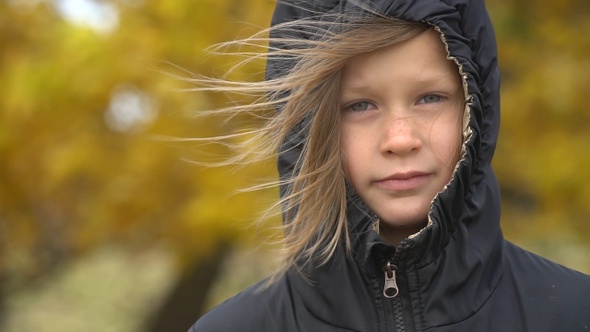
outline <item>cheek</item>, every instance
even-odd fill
[[[353,145],[353,140],[345,135],[341,135],[340,142],[340,149],[342,164],[346,176],[350,178],[351,169],[355,169],[354,159],[355,155],[355,150]]]
[[[437,128],[431,137],[431,143],[433,148],[442,164],[452,169],[459,160],[462,142],[462,130],[460,126],[460,122],[454,117],[450,119],[439,119],[441,120],[439,124],[434,127]]]
[[[340,130],[339,146],[341,158],[342,167],[346,176],[349,178],[350,176],[350,156],[353,154],[350,150],[350,139],[346,133],[346,129],[342,126]]]
[[[350,130],[343,128],[340,135],[340,149],[342,157],[342,165],[346,176],[351,183],[354,183],[358,175],[362,170],[363,166],[361,161],[365,158],[362,154],[367,151],[366,147],[362,144],[363,138],[358,136]]]

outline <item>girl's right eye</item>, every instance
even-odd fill
[[[359,102],[355,102],[351,104],[350,104],[344,109],[354,112],[360,112],[369,110],[375,107],[374,106],[373,104],[367,101],[361,101]]]

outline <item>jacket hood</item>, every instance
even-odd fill
[[[463,319],[486,302],[502,273],[499,254],[503,239],[500,229],[500,192],[491,164],[499,130],[500,117],[499,88],[500,80],[494,31],[482,0],[366,0],[360,2],[385,15],[411,21],[422,21],[433,25],[440,32],[448,50],[448,57],[458,63],[468,99],[468,127],[466,131],[463,156],[449,185],[434,199],[429,216],[430,224],[396,248],[385,245],[375,231],[371,231],[372,220],[351,203],[348,211],[355,261],[370,274],[381,273],[376,267],[376,252],[397,252],[401,256],[399,269],[411,274],[415,272],[416,278],[408,277],[409,289],[417,289],[410,297],[421,297],[420,292],[429,292],[429,298],[419,300],[423,307],[434,313],[427,325],[433,326]],[[332,13],[358,9],[357,1],[348,0],[279,1],[273,17],[272,25],[301,18],[323,18],[316,13]],[[298,131],[285,141],[279,154],[278,167],[281,178],[291,176],[305,135]],[[278,60],[270,59],[267,65],[267,77],[271,78],[285,74]],[[291,37],[308,39],[307,31],[291,32]],[[444,293],[460,288],[461,297]]]

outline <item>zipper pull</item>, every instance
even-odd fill
[[[397,296],[399,292],[399,289],[397,285],[395,272],[398,266],[393,265],[389,260],[383,268],[384,274],[385,274],[383,294],[386,298],[393,298]]]

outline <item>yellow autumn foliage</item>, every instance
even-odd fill
[[[50,5],[18,5],[19,1],[0,2],[0,266],[5,279],[11,280],[34,275],[109,241],[143,248],[163,240],[171,245],[182,261],[208,254],[217,244],[254,237],[258,227],[244,227],[279,195],[275,192],[232,195],[234,191],[275,176],[273,160],[264,165],[251,165],[234,172],[228,168],[207,168],[185,161],[229,153],[224,147],[161,140],[161,136],[190,138],[216,135],[229,129],[218,119],[192,118],[193,112],[227,103],[227,96],[181,91],[192,86],[173,75],[191,77],[190,73],[219,76],[239,59],[211,56],[203,50],[212,44],[248,35],[269,24],[274,2],[270,0],[148,0],[140,2],[113,2],[119,13],[118,27],[109,33],[102,33],[66,22]],[[503,125],[494,164],[504,191],[504,224],[508,237],[535,250],[565,242],[587,249],[590,213],[590,111],[586,98],[590,80],[590,7],[588,0],[511,0],[488,0],[488,6],[497,31],[503,82],[502,93]],[[263,79],[263,63],[254,63],[236,74],[238,78]],[[144,113],[135,108],[122,112],[114,101],[118,90],[128,103],[142,105]],[[542,253],[566,263],[570,260],[546,250]],[[588,258],[576,268],[588,270]]]

